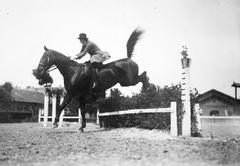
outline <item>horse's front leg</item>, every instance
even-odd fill
[[[59,118],[62,111],[69,103],[73,97],[67,94],[64,99],[64,100],[61,104],[60,106],[58,103],[56,110],[56,115],[53,125],[53,129],[58,127]]]
[[[81,126],[79,129],[79,131],[84,132],[84,130],[83,130],[86,126],[85,111],[85,99],[81,99],[80,97],[79,101],[79,105],[81,112],[82,119]]]

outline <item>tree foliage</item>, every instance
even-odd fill
[[[13,88],[12,83],[10,82],[5,82],[2,86],[10,95],[11,93],[11,92]]]
[[[11,96],[12,87],[12,83],[8,82],[5,82],[4,84],[0,86],[0,107],[5,109],[9,107],[11,102],[12,97]]]

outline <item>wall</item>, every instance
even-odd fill
[[[240,116],[233,116],[225,117],[217,116],[219,117],[207,116],[201,116],[201,125],[216,125],[229,126],[227,125],[234,126],[240,126]]]
[[[204,102],[200,103],[200,107],[202,110],[202,116],[210,116],[210,112],[213,110],[218,110],[219,112],[219,116],[226,116],[225,114],[225,110],[226,110],[228,115],[234,114],[233,113],[233,108],[232,106],[225,103],[216,98],[213,97],[209,99]]]

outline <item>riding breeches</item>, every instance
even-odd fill
[[[109,52],[103,52],[100,54],[96,54],[92,56],[91,56],[90,61],[91,63],[98,62],[96,63],[101,63],[107,60],[111,57],[108,53]]]

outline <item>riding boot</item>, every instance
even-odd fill
[[[97,73],[98,75],[98,69],[92,68],[92,80],[93,84],[92,88],[95,88],[96,87],[98,82],[98,78]]]

